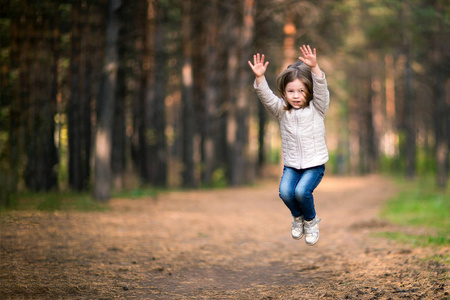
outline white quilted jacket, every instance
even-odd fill
[[[255,81],[254,86],[259,98],[268,111],[274,115],[278,120],[280,124],[283,157],[285,166],[297,169],[304,169],[321,165],[327,162],[329,157],[326,143],[324,119],[328,109],[330,100],[325,74],[322,74],[323,78],[319,78],[312,73],[313,83],[313,97],[308,107],[299,109],[292,109],[288,111],[283,110],[284,104],[283,100],[275,95],[269,87],[267,81],[265,80],[257,86]]]

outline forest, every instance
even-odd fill
[[[449,167],[450,125],[450,2],[443,0],[229,0],[225,1],[211,0],[7,0],[2,2],[0,14],[0,206],[11,206],[21,191],[36,192],[58,190],[89,191],[98,202],[109,201],[112,192],[134,185],[163,188],[191,188],[246,185],[255,182],[267,166],[282,163],[278,123],[261,105],[253,88],[254,76],[247,63],[255,53],[263,53],[270,62],[266,76],[274,91],[276,74],[298,59],[300,45],[308,44],[317,49],[318,61],[327,78],[331,101],[326,123],[330,160],[327,164],[327,173],[357,175],[380,172],[400,173],[410,179],[422,174],[433,174],[437,187],[447,188]]]

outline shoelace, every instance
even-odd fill
[[[303,222],[299,222],[293,221],[292,224],[293,227],[299,229],[301,229],[303,225]]]
[[[310,223],[307,222],[309,221],[305,221],[305,231],[308,231],[307,234],[311,234],[318,233],[319,231],[317,227],[314,227],[322,220],[320,219],[315,219]]]

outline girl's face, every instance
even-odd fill
[[[295,109],[303,108],[307,106],[306,96],[305,91],[306,91],[306,87],[303,82],[298,79],[293,80],[295,81],[289,82],[286,86],[285,91],[285,95],[286,99],[291,106]]]

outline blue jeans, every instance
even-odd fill
[[[316,214],[314,204],[314,199],[312,193],[321,181],[324,175],[325,165],[322,165],[305,169],[297,169],[284,166],[283,173],[280,183],[279,190],[279,196],[290,210],[293,217],[303,216],[305,220],[309,221],[315,218]]]

